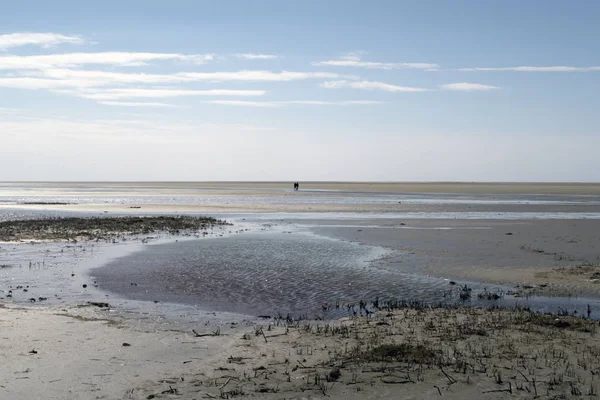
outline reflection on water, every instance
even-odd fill
[[[379,298],[409,299],[430,302],[456,302],[459,289],[443,279],[405,273],[377,267],[377,260],[387,253],[383,249],[298,233],[288,234],[267,233],[242,236],[148,246],[146,250],[114,261],[91,272],[102,288],[136,300],[163,301],[193,305],[210,310],[224,311],[254,315],[286,315],[316,317],[334,317],[348,314],[344,304]],[[477,301],[476,294],[485,290],[502,290],[502,288],[479,284],[469,284],[473,289],[472,305],[487,305],[495,304],[507,306],[519,304],[540,310],[557,311],[559,307],[582,312],[591,301],[595,311],[599,308],[597,302],[583,299],[547,299],[543,298],[521,299],[506,298],[493,302]],[[335,306],[338,301],[342,305],[338,311]],[[334,306],[324,311],[325,305]]]

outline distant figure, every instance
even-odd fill
[[[299,189],[299,184],[300,183],[296,182],[293,184],[294,190],[294,191],[298,191]]]

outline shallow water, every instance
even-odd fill
[[[99,212],[37,211],[18,206],[21,202],[61,202],[107,204],[221,205],[234,204],[330,204],[363,205],[399,203],[424,206],[410,212],[234,213],[207,214],[236,222],[233,229],[249,228],[254,232],[228,237],[130,247],[122,254],[108,246],[101,251],[63,244],[47,245],[0,245],[0,261],[18,265],[0,271],[0,289],[5,295],[10,286],[30,285],[31,292],[21,293],[13,301],[24,302],[29,295],[49,297],[48,303],[61,304],[78,301],[109,299],[142,314],[155,313],[172,317],[183,313],[192,315],[199,310],[213,310],[253,315],[276,314],[328,318],[349,314],[344,305],[378,297],[436,302],[457,302],[459,289],[444,279],[426,276],[413,268],[384,265],[380,258],[392,250],[340,240],[340,236],[324,237],[309,233],[320,227],[362,229],[382,228],[386,230],[452,232],[454,236],[462,231],[490,231],[490,221],[504,220],[508,223],[528,223],[532,220],[599,220],[600,214],[594,206],[600,205],[600,196],[568,195],[496,195],[429,193],[394,194],[315,191],[292,194],[290,189],[252,189],[255,193],[247,193],[242,189],[180,189],[172,195],[156,193],[156,188],[137,185],[135,193],[128,194],[122,186],[88,184],[45,189],[35,184],[0,184],[0,221],[65,216],[104,216]],[[600,303],[595,300],[575,298],[540,298],[516,299],[509,296],[494,302],[478,301],[475,295],[485,290],[504,292],[510,288],[461,281],[473,288],[474,298],[467,304],[513,306],[518,304],[542,311],[556,312],[560,308],[584,313],[588,303],[592,305],[593,316],[599,317]],[[426,224],[406,226],[400,225],[401,220],[440,220]],[[94,277],[89,277],[86,272],[93,267],[101,267],[93,270]],[[462,224],[460,220],[481,220]],[[498,208],[493,205],[522,206]],[[130,214],[110,212],[110,216]],[[343,306],[338,310],[335,306],[338,301]],[[82,290],[84,282],[91,286]],[[99,288],[92,287],[97,279]]]
[[[201,205],[227,205],[234,204],[257,205],[292,205],[296,204],[351,205],[388,205],[397,204],[430,206],[435,205],[481,205],[485,206],[504,205],[557,206],[600,206],[600,195],[552,195],[528,194],[410,193],[360,192],[333,190],[302,190],[296,193],[290,188],[262,188],[258,186],[250,188],[240,187],[211,186],[199,187],[175,187],[168,184],[160,185],[155,184],[148,186],[138,183],[130,186],[107,183],[79,183],[75,184],[31,183],[12,183],[0,182],[0,204],[15,205],[34,202],[58,202],[84,204],[147,204],[170,205],[186,204]]]
[[[347,305],[377,299],[402,299],[436,303],[459,304],[460,288],[449,284],[448,280],[394,270],[378,265],[378,260],[390,252],[381,248],[356,244],[298,232],[286,234],[270,232],[215,239],[148,246],[144,251],[121,258],[91,272],[101,288],[131,299],[151,301],[155,300],[192,305],[201,309],[223,311],[257,316],[262,315],[276,316],[290,314],[295,317],[304,316],[311,318],[331,318],[349,314]],[[470,304],[478,306],[500,305],[505,306],[521,305],[543,311],[558,311],[558,307],[584,313],[588,304],[592,304],[594,315],[600,308],[600,302],[588,299],[544,298],[517,299],[507,296],[497,301],[480,301],[476,295],[486,290],[501,293],[509,289],[498,286],[468,283],[473,290]]]

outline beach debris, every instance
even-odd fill
[[[87,288],[87,284],[83,284],[82,286],[83,288]]]
[[[169,389],[162,392],[161,394],[178,394],[178,390],[173,388],[169,385]]]
[[[470,300],[471,296],[472,289],[470,288],[465,284],[461,289],[460,295],[459,296],[461,300]]]
[[[504,234],[510,236],[514,234],[512,232],[508,232]]]
[[[193,334],[194,332],[195,337],[199,337],[216,336],[220,336],[220,328],[218,327],[216,331],[209,333],[200,334],[193,329],[192,330]]]
[[[109,303],[103,302],[98,302],[88,301],[87,304],[91,306],[95,306],[101,308],[108,308],[110,307]]]
[[[248,359],[249,358],[239,357],[230,356],[227,360],[228,363],[243,364],[245,364],[244,359]]]
[[[124,342],[123,344],[122,342],[122,347],[130,347],[131,345],[130,343]]]
[[[30,352],[29,350],[29,354],[39,354],[37,353],[39,352],[34,349],[33,348]]]

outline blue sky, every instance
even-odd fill
[[[600,181],[599,157],[600,29],[600,3],[593,1],[477,1],[129,1],[125,2],[39,1],[4,2],[0,8],[0,180],[291,180],[478,181]]]

